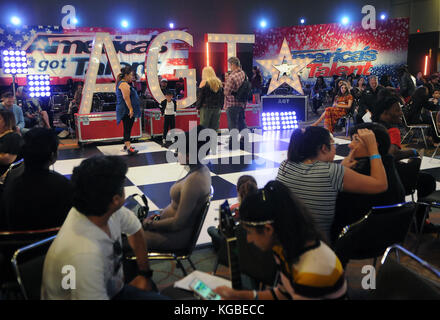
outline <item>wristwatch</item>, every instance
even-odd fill
[[[150,269],[147,271],[143,270],[139,270],[138,273],[138,275],[142,276],[148,279],[152,278],[153,272],[154,271]]]

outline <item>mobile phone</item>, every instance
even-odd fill
[[[190,288],[199,295],[202,299],[207,300],[221,300],[221,296],[216,293],[204,283],[198,279],[194,279],[190,284]]]

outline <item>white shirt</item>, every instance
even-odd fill
[[[121,262],[121,256],[115,254],[113,248],[115,241],[119,241],[122,249],[121,233],[132,235],[141,229],[141,224],[135,214],[123,206],[111,216],[108,222],[111,238],[103,231],[75,208],[71,209],[57,236],[51,246],[46,256],[44,264],[41,293],[41,299],[46,300],[58,299],[69,300],[108,300],[115,296],[122,288],[124,284],[124,280],[122,264],[119,266],[119,270],[115,273],[116,266]],[[72,266],[74,270],[62,273],[64,266]],[[75,285],[74,288],[65,285],[70,283]],[[71,281],[73,274],[75,281]]]
[[[164,114],[167,115],[174,115],[177,113],[174,110],[174,103],[172,100],[171,102],[167,102]]]

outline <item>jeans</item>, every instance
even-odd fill
[[[219,108],[210,108],[204,107],[200,109],[200,123],[203,127],[208,128],[215,129],[213,130],[218,130],[221,113],[221,109]]]
[[[240,132],[244,129],[248,128],[247,127],[245,120],[245,109],[242,107],[231,106],[233,107],[229,107],[226,111],[227,112],[228,126],[229,131],[233,130],[231,129],[236,129]],[[235,139],[234,135],[231,134],[231,139],[230,137],[229,146],[234,145],[233,139]],[[245,130],[241,139],[246,139],[249,137],[246,137],[248,132]]]
[[[124,142],[131,141],[131,133],[133,125],[135,120],[134,115],[131,119],[127,113],[122,119],[123,125],[123,131],[124,129],[123,138],[124,136],[123,140]]]
[[[146,291],[142,290],[130,285],[125,285],[121,291],[114,297],[113,296],[112,300],[169,300],[169,298],[158,293],[153,291]]]

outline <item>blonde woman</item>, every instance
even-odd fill
[[[199,86],[198,95],[196,104],[197,108],[200,112],[200,124],[206,128],[210,128],[218,131],[220,117],[224,102],[224,94],[221,80],[217,77],[213,68],[207,65],[202,72],[202,80]]]

